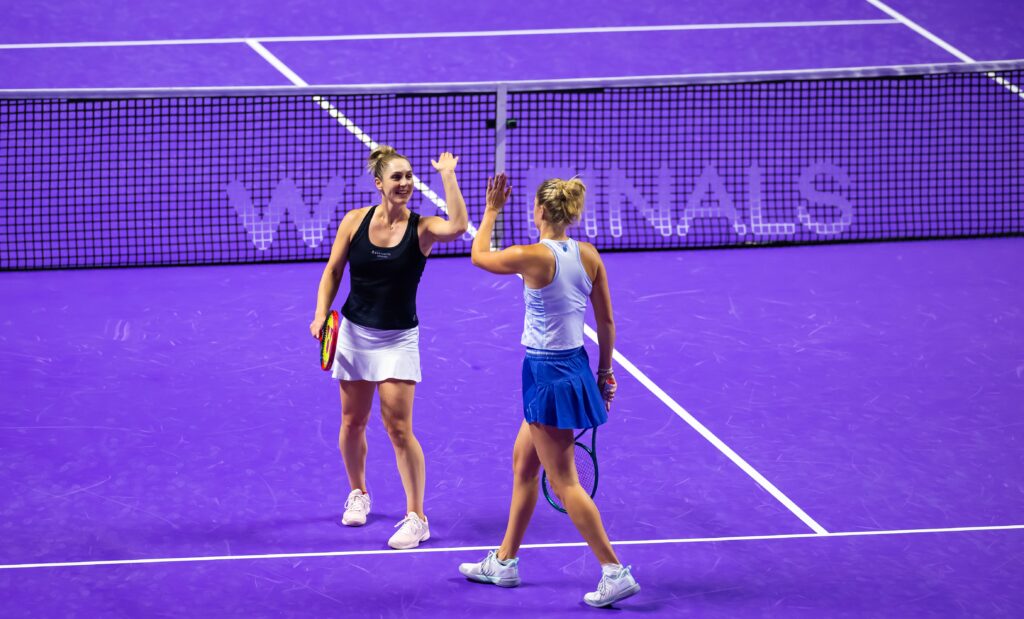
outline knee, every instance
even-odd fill
[[[368,417],[353,415],[342,415],[341,432],[342,436],[359,436],[364,435],[368,421]]]
[[[530,483],[536,483],[539,473],[539,468],[532,458],[531,458],[514,450],[513,457],[513,474],[516,481]]]
[[[400,448],[407,446],[412,438],[412,431],[408,424],[402,423],[391,422],[386,424],[386,430],[393,445]]]
[[[547,480],[549,485],[558,498],[564,502],[564,498],[567,491],[579,486],[578,482],[566,479],[560,476],[548,473]]]

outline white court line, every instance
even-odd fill
[[[820,536],[830,533],[787,496],[680,405],[616,349],[612,351],[614,359],[663,403],[720,451],[764,489]],[[584,332],[593,342],[598,343],[597,334],[589,325],[585,325]]]
[[[275,55],[268,50],[256,39],[248,39],[244,42],[255,51],[265,60],[281,73],[296,86],[308,86],[309,84],[294,72]]]
[[[1015,94],[1024,99],[1024,89],[1010,82],[1004,78],[998,76],[994,73],[988,73],[987,75],[999,84],[1014,94]]]
[[[33,49],[185,45],[228,44],[247,43],[251,40],[274,43],[305,42],[399,40],[418,39],[564,35],[569,34],[588,34],[717,30],[822,27],[833,27],[887,25],[899,23],[896,19],[867,19],[861,20],[792,21],[774,22],[750,22],[707,24],[682,24],[672,25],[538,29],[401,33],[304,36],[201,38],[191,39],[135,40],[8,44],[0,44],[0,49]]]
[[[965,63],[975,63],[975,59],[910,19],[890,7],[880,0],[868,0],[866,1],[889,15],[904,25],[960,60]],[[986,74],[1004,88],[1024,99],[1024,91],[1019,87],[1005,79],[997,76],[993,73]]]
[[[494,545],[484,546],[440,547],[422,547],[406,550],[368,550],[265,554],[253,555],[233,555],[111,560],[10,564],[0,564],[0,570],[127,565],[165,564],[199,562],[337,557],[465,552],[491,550]],[[986,526],[837,532],[821,534],[788,534],[637,540],[622,540],[610,542],[616,546],[640,546],[651,545],[730,542],[863,537],[927,534],[1024,530],[1024,525],[994,525]],[[588,546],[584,541],[557,543],[523,544],[522,549],[574,548]]]
[[[889,15],[894,19],[911,29],[943,49],[963,62],[972,63],[976,61],[963,52],[937,36],[918,24],[890,7],[880,0],[866,0],[866,1]]]
[[[313,96],[312,99],[333,118],[371,150],[376,149],[378,144],[326,99],[319,96]],[[309,84],[258,41],[254,39],[246,39],[246,44],[255,51],[296,86],[305,87]],[[447,214],[447,206],[445,201],[416,175],[412,175],[414,187],[443,212]],[[468,233],[475,236],[476,232],[475,226],[470,222],[467,229]]]

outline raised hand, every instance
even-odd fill
[[[504,206],[511,193],[511,186],[508,182],[507,176],[503,173],[499,173],[494,177],[488,179],[486,198],[486,209],[500,212]]]
[[[441,173],[454,171],[458,161],[458,157],[454,156],[449,152],[442,152],[437,161],[431,160],[431,164],[437,171]]]

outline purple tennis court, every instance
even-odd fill
[[[618,397],[596,440],[601,479],[595,499],[615,548],[644,589],[613,609],[664,617],[1017,617],[1024,608],[1024,495],[1020,413],[1024,395],[1024,184],[1024,49],[1012,27],[1024,14],[1009,3],[802,1],[773,5],[739,0],[716,3],[524,3],[497,11],[475,2],[381,7],[254,3],[230,11],[187,1],[106,13],[91,5],[28,5],[0,26],[0,473],[2,479],[0,581],[3,616],[555,616],[600,612],[583,604],[601,569],[569,519],[540,500],[521,552],[522,586],[506,590],[468,582],[456,569],[501,543],[512,485],[512,445],[521,420],[522,281],[475,269],[467,255],[483,210],[486,177],[507,169],[515,190],[494,240],[503,246],[537,241],[529,215],[533,190],[545,177],[578,174],[588,185],[587,214],[572,234],[602,250],[616,310]],[[362,166],[373,143],[391,143],[407,154],[417,176],[413,209],[430,216],[447,208],[430,159],[454,151],[472,227],[461,239],[434,247],[418,295],[423,381],[416,389],[414,424],[425,453],[431,539],[413,550],[393,551],[385,543],[405,514],[405,496],[377,403],[367,433],[373,511],[360,529],[340,524],[348,485],[338,446],[338,383],[316,368],[308,328],[331,241],[345,212],[380,200]]]

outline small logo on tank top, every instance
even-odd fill
[[[377,258],[388,259],[392,257],[392,253],[389,251],[385,251],[377,249],[370,249],[370,254]]]

